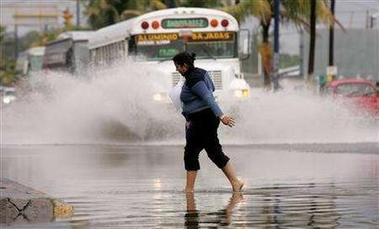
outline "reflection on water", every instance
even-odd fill
[[[195,195],[194,193],[186,193],[186,198],[187,208],[185,216],[185,228],[198,228],[202,226],[206,227],[210,227],[227,226],[232,224],[232,218],[233,210],[237,205],[237,204],[243,200],[243,193],[233,193],[228,203],[224,209],[220,209],[219,211],[210,213],[202,212],[196,208]]]
[[[43,191],[74,206],[74,213],[72,217],[39,224],[11,223],[2,227],[19,228],[147,228],[328,228],[378,228],[379,224],[379,171],[378,144],[351,144],[345,149],[338,144],[320,145],[271,145],[225,146],[225,150],[231,157],[238,173],[245,182],[243,194],[233,194],[222,173],[202,153],[200,158],[201,168],[193,195],[186,195],[183,191],[185,180],[182,158],[182,146],[89,145],[35,145],[3,146],[1,160],[2,176]]]

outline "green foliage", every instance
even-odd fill
[[[84,11],[88,18],[88,23],[92,29],[99,29],[106,26],[128,19],[138,16],[151,11],[163,9],[170,7],[196,7],[215,8],[219,8],[223,6],[223,1],[219,0],[91,0],[93,1],[81,0],[85,7]]]
[[[0,85],[7,86],[11,86],[16,80],[16,75],[17,73],[15,69],[16,63],[15,61],[10,59],[3,56],[1,56],[0,59]]]
[[[5,51],[6,51],[5,47],[8,47],[6,30],[6,26],[0,25],[0,43],[1,47],[0,64],[0,85],[9,86],[14,82],[14,78],[16,74],[15,70],[15,66],[16,64],[15,60],[10,58]]]
[[[298,55],[284,54],[280,54],[279,67],[281,68],[285,68],[300,65],[300,56]]]
[[[222,7],[222,5],[221,1],[217,0],[188,0],[181,6],[194,7],[198,7],[211,8],[215,8]]]
[[[164,4],[163,2],[156,0],[94,0],[92,1],[83,1],[85,7],[84,11],[88,18],[88,23],[92,29],[98,29],[121,21],[129,18],[137,16],[144,13],[149,10],[153,10],[157,8],[156,5],[160,5],[158,3]]]
[[[2,43],[4,38],[5,38],[5,35],[6,27],[0,24],[0,43]]]

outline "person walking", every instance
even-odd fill
[[[184,150],[184,165],[187,172],[186,177],[186,183],[185,192],[193,192],[197,173],[200,168],[199,159],[200,152],[204,149],[211,160],[214,163],[221,169],[229,181],[231,185],[233,192],[238,192],[242,190],[243,182],[238,179],[228,156],[224,154],[222,147],[219,141],[217,132],[220,122],[230,127],[234,127],[235,123],[234,117],[224,114],[215,100],[213,93],[215,89],[214,85],[207,71],[203,69],[194,66],[194,62],[196,55],[195,53],[182,52],[175,55],[172,59],[175,65],[176,69],[185,79],[180,95],[180,99],[182,103],[182,113],[186,120],[186,144]]]

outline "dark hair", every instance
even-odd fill
[[[186,64],[190,67],[194,67],[194,62],[196,55],[195,53],[191,53],[191,54],[187,52],[181,52],[174,56],[172,60],[173,60],[175,64],[179,65],[183,65]]]

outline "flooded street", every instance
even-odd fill
[[[16,223],[2,226],[13,228],[117,228],[203,228],[216,227],[249,228],[377,228],[379,224],[379,159],[377,144],[353,144],[346,146],[332,144],[322,145],[269,145],[225,146],[225,149],[231,157],[238,173],[245,183],[243,194],[233,194],[224,176],[209,160],[205,154],[201,154],[201,167],[194,195],[187,195],[183,192],[185,177],[182,161],[182,146],[97,145],[53,145],[5,146],[2,150],[2,175],[6,177],[45,192],[74,206],[74,215],[70,218],[34,224],[26,224],[26,220],[20,220]]]
[[[107,77],[101,77],[104,72],[93,72],[93,78],[83,80],[56,73],[32,76],[25,93],[20,93],[17,102],[1,109],[1,176],[42,191],[73,206],[74,210],[72,217],[55,219],[47,222],[30,223],[24,218],[17,218],[14,223],[0,226],[5,228],[231,228],[379,228],[379,127],[377,119],[357,114],[355,110],[314,94],[288,89],[276,93],[254,90],[248,100],[235,102],[226,96],[220,98],[223,110],[236,118],[236,126],[232,128],[222,126],[219,130],[220,139],[238,174],[245,182],[242,194],[233,194],[226,179],[218,168],[202,152],[201,164],[194,195],[186,195],[183,191],[185,183],[185,173],[183,164],[184,120],[170,104],[155,104],[148,95],[152,91],[143,70],[133,68],[130,63],[124,63],[123,67],[115,67],[106,71]]]

